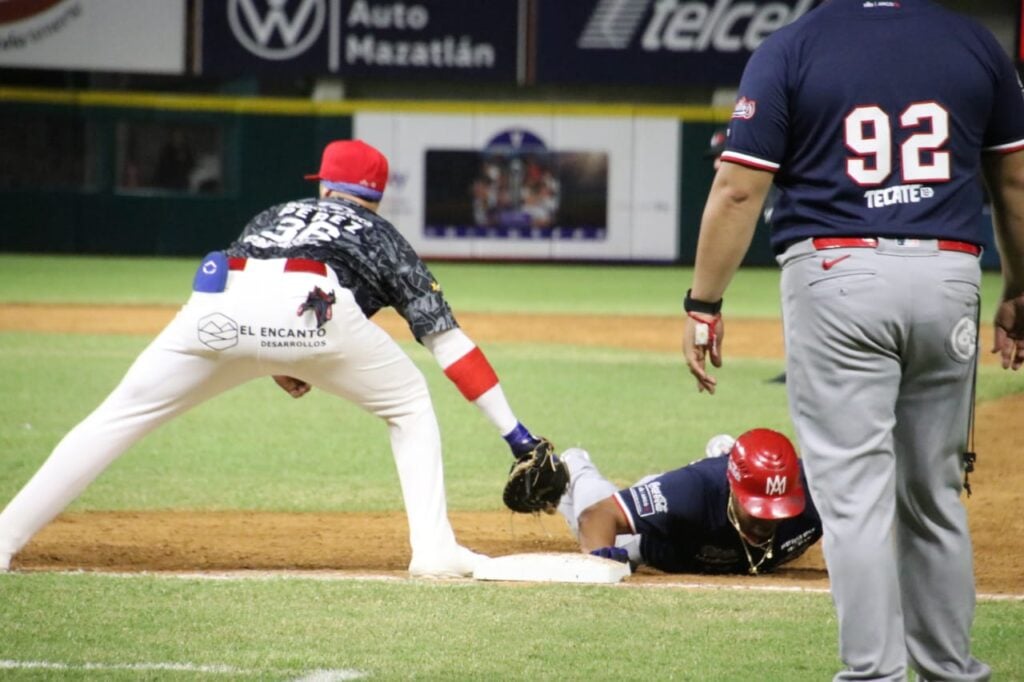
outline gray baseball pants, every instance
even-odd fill
[[[839,627],[840,655],[846,667],[835,680],[905,680],[909,664],[926,680],[988,680],[992,671],[971,655],[970,632],[975,606],[972,549],[961,493],[968,420],[975,367],[980,271],[978,256],[939,249],[936,240],[880,239],[877,248],[836,248],[816,250],[810,239],[792,244],[780,257],[789,403],[812,494],[824,523],[823,545]]]

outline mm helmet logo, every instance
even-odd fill
[[[787,484],[787,480],[784,475],[768,476],[765,482],[765,494],[770,496],[783,495],[786,493]]]
[[[309,48],[322,33],[327,14],[325,0],[300,0],[290,3],[286,0],[229,0],[227,9],[230,28],[241,45],[254,54],[267,60],[283,60],[297,56]]]
[[[816,4],[816,0],[790,0],[790,4],[752,0],[717,0],[713,2],[690,0],[598,0],[577,42],[579,49],[626,50],[640,33],[639,48],[645,52],[704,52],[710,49],[725,53],[755,50],[770,33],[801,17]]]

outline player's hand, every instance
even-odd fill
[[[629,560],[628,550],[624,548],[612,546],[595,549],[591,551],[590,554],[596,556],[617,561],[623,563],[627,563]]]
[[[1005,369],[1018,370],[1024,363],[1024,293],[1012,299],[1002,301],[997,309],[994,324],[994,341],[992,352],[1001,354],[1001,366]]]
[[[710,315],[692,312],[687,314],[683,336],[683,353],[690,372],[697,381],[698,391],[713,394],[718,381],[706,372],[705,359],[709,355],[713,366],[721,368],[721,342],[724,335],[724,324],[720,315]]]
[[[284,390],[294,398],[300,398],[311,390],[311,385],[306,382],[289,376],[281,375],[273,375],[274,381]]]

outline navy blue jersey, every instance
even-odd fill
[[[384,307],[393,307],[407,322],[416,339],[457,327],[457,322],[435,279],[411,246],[391,223],[366,208],[342,198],[308,198],[269,207],[250,220],[239,237],[226,251],[227,255],[265,259],[291,257],[312,259],[328,264],[336,274],[341,284],[353,292],[355,300],[368,318]]]
[[[1015,68],[990,31],[927,0],[830,0],[768,37],[752,55],[742,77],[723,160],[774,172],[778,193],[772,218],[772,246],[778,251],[791,242],[814,236],[875,236],[952,239],[981,244],[983,189],[979,174],[979,149],[1002,153],[1024,149],[1024,98]]]
[[[749,573],[750,565],[738,532],[727,519],[729,488],[726,473],[728,456],[703,459],[618,492],[615,497],[634,532],[641,535],[640,553],[645,563],[662,571],[674,573]],[[804,512],[799,516],[781,521],[777,526],[772,547],[772,558],[766,558],[758,568],[759,573],[769,572],[778,566],[796,558],[821,537],[822,527],[818,513],[808,493]],[[762,550],[748,547],[754,564],[762,559]],[[801,463],[801,477],[805,491],[807,486]]]

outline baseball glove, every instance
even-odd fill
[[[567,466],[556,456],[553,445],[542,437],[534,448],[517,459],[510,470],[503,492],[503,503],[514,512],[523,513],[554,513],[560,500],[566,489],[569,481],[569,472]]]

